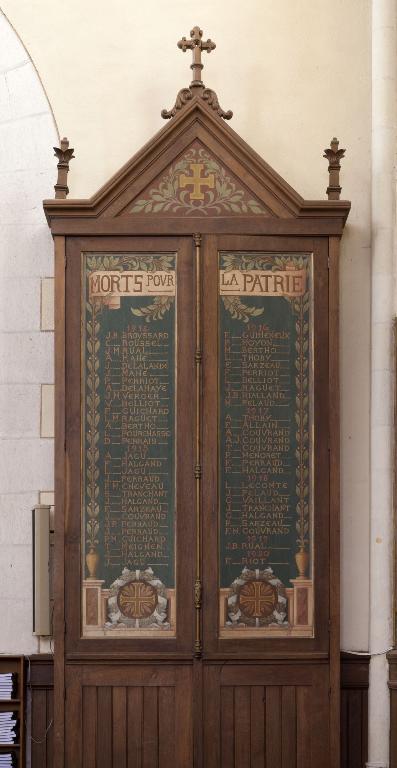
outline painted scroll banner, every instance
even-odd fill
[[[219,449],[220,637],[234,637],[237,631],[247,637],[288,635],[308,637],[313,636],[313,596],[311,459],[312,455],[311,400],[311,349],[312,333],[311,300],[311,256],[307,254],[286,254],[229,252],[220,254],[219,273]]]
[[[162,637],[175,635],[175,445],[176,337],[176,254],[125,253],[115,254],[91,253],[82,255],[83,315],[82,360],[82,477],[82,505],[83,571],[82,618],[84,636],[113,636]]]
[[[220,295],[243,296],[275,296],[300,297],[305,293],[306,287],[306,269],[301,269],[297,270],[291,265],[283,271],[255,270],[220,270]]]

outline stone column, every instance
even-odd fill
[[[371,656],[369,700],[369,753],[368,768],[386,768],[389,764],[389,730],[390,726],[387,651],[392,644],[392,625],[393,503],[392,493],[393,483],[392,449],[393,445],[393,357],[392,350],[394,302],[393,278],[394,220],[395,197],[394,166],[395,147],[396,31],[396,0],[373,0],[372,5],[372,264],[371,351],[371,520],[370,543],[370,649]]]

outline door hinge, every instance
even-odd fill
[[[202,586],[201,581],[200,579],[196,579],[195,583],[194,594],[194,599],[196,611],[201,609],[202,601]]]

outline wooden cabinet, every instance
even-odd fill
[[[329,201],[305,201],[222,121],[221,113],[196,82],[194,94],[175,111],[172,121],[89,201],[48,200],[44,206],[56,247],[56,433],[55,766],[180,766],[273,766],[339,768],[339,411],[338,376],[338,247],[350,205],[338,198],[334,168]]]

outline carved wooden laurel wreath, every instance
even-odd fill
[[[232,583],[228,600],[228,614],[227,627],[260,627],[272,625],[282,625],[287,619],[287,601],[285,588],[281,581],[274,574],[270,567],[263,570],[251,570],[245,567],[239,576]]]
[[[165,586],[155,575],[150,567],[145,568],[147,569],[132,571],[124,567],[121,575],[114,581],[109,590],[108,609],[109,620],[106,624],[107,629],[116,628],[122,626],[139,629],[161,629],[166,630],[170,628],[167,615],[168,600]]]

